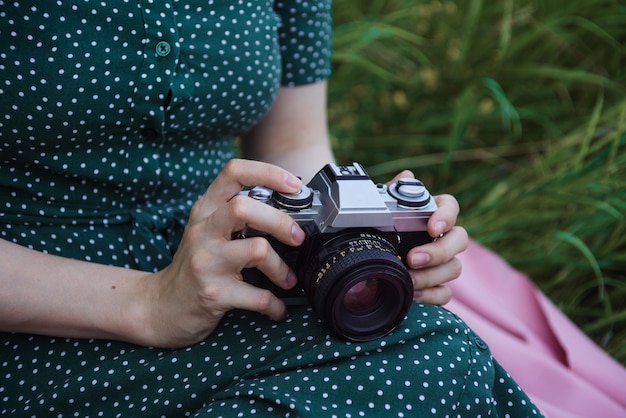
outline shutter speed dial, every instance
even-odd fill
[[[399,205],[411,208],[419,208],[428,205],[431,199],[431,196],[425,186],[420,180],[411,178],[402,178],[391,185],[388,189],[389,195],[396,199]]]
[[[313,201],[313,192],[309,187],[303,186],[298,193],[282,193],[275,191],[273,192],[272,197],[277,206],[289,210],[301,210],[310,207]]]
[[[272,205],[280,209],[284,209],[290,211],[299,211],[308,208],[312,205],[314,195],[312,189],[306,186],[302,187],[298,193],[281,193],[262,186],[257,186],[247,192],[247,195],[252,198]]]

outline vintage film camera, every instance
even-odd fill
[[[313,179],[296,194],[280,193],[264,187],[258,187],[239,193],[269,204],[289,214],[302,228],[307,236],[303,244],[296,248],[283,244],[269,235],[248,229],[240,232],[237,237],[264,236],[298,276],[299,284],[289,292],[279,288],[257,269],[243,269],[244,281],[272,291],[289,305],[309,303],[322,321],[335,335],[350,341],[370,341],[386,335],[400,324],[409,310],[413,296],[413,285],[404,260],[410,248],[433,241],[426,231],[426,224],[437,207],[431,195],[420,180],[409,178],[402,179],[389,186],[374,183],[359,163],[345,166],[327,165],[315,175]]]

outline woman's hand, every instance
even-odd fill
[[[297,192],[301,186],[301,181],[290,173],[274,165],[248,160],[232,160],[193,207],[187,227],[179,248],[171,264],[160,272],[147,276],[145,283],[144,306],[145,344],[172,347],[182,347],[201,341],[212,333],[225,313],[233,308],[259,312],[275,320],[282,320],[287,312],[283,302],[268,290],[255,287],[242,281],[241,269],[256,267],[280,287],[288,289],[297,284],[296,276],[273,249],[267,240],[261,237],[232,240],[232,234],[248,227],[271,235],[285,244],[298,246],[305,240],[305,234],[290,216],[263,203],[238,194],[244,186],[262,185],[283,192]],[[444,284],[460,275],[461,267],[456,255],[466,248],[468,240],[465,229],[454,225],[460,208],[452,195],[435,196],[439,208],[431,217],[428,224],[428,233],[434,237],[444,234],[442,238],[410,250],[407,259],[415,289],[414,300],[434,304],[445,304],[451,299],[451,290]],[[394,178],[413,177],[412,173],[406,171]]]
[[[265,238],[260,237],[232,240],[232,234],[247,227],[269,234],[288,245],[297,246],[303,242],[305,234],[293,219],[286,214],[266,204],[244,196],[236,196],[244,186],[258,185],[289,193],[297,192],[301,186],[301,181],[290,173],[274,165],[248,160],[231,160],[203,196],[193,206],[187,227],[178,250],[171,264],[163,270],[147,278],[145,321],[149,324],[146,344],[173,347],[186,346],[200,341],[212,333],[225,313],[236,308],[260,312],[275,320],[282,320],[286,315],[285,304],[268,290],[257,288],[242,281],[241,269],[256,267],[272,280],[276,285],[286,289],[293,287],[297,281],[296,276],[273,249]]]
[[[461,271],[461,263],[455,256],[465,250],[468,244],[468,236],[464,228],[455,225],[459,210],[459,205],[455,198],[450,195],[434,196],[438,208],[428,221],[427,228],[430,236],[435,237],[443,236],[433,242],[419,246],[410,250],[407,256],[407,262],[410,268],[409,272],[413,280],[414,290],[414,300],[419,302],[442,305],[450,301],[452,294],[450,288],[444,284],[459,277]],[[396,176],[388,185],[401,178],[414,177],[413,173],[407,170]]]

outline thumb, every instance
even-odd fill
[[[415,178],[415,176],[413,172],[409,170],[404,170],[398,174],[391,180],[386,183],[387,187],[391,185],[395,182],[402,178]]]

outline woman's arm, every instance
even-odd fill
[[[268,162],[279,166],[302,178],[305,183],[312,178],[314,174],[326,164],[334,161],[329,141],[326,113],[326,80],[315,84],[293,87],[284,87],[280,89],[276,100],[268,114],[247,134],[241,138],[242,157]]]
[[[210,334],[225,311],[234,308],[256,310],[278,320],[285,316],[285,305],[266,290],[253,288],[241,281],[240,270],[245,267],[258,267],[282,287],[292,287],[296,279],[264,239],[249,239],[230,242],[231,234],[247,225],[271,234],[291,245],[298,245],[303,238],[302,232],[288,216],[249,199],[231,199],[243,186],[261,183],[273,188],[288,191],[300,185],[299,181],[276,167],[247,161],[234,161],[229,163],[207,192],[195,205],[183,240],[172,264],[156,274],[74,260],[38,252],[0,239],[0,330],[68,337],[117,339],[145,345],[182,346],[196,342]],[[249,156],[286,166],[304,177],[310,177],[322,166],[332,160],[325,121],[325,82],[312,86],[281,90],[276,105],[248,138],[268,138],[264,146],[244,145]],[[303,160],[311,164],[295,164]]]
[[[262,185],[291,194],[302,186],[299,179],[279,167],[254,161],[234,160],[228,163],[206,192],[194,205],[179,248],[171,264],[156,274],[74,260],[41,253],[0,239],[0,331],[7,331],[67,337],[116,339],[140,344],[167,347],[182,347],[197,343],[211,334],[225,313],[236,308],[260,312],[276,320],[283,319],[286,313],[284,303],[267,290],[257,288],[242,281],[241,269],[255,266],[282,288],[290,288],[296,284],[295,276],[266,240],[260,237],[232,241],[232,234],[247,226],[271,235],[287,245],[298,246],[304,239],[304,233],[289,216],[265,204],[243,196],[236,196],[243,186]]]
[[[132,340],[132,335],[140,335],[135,328],[143,323],[140,317],[142,311],[139,284],[147,273],[69,259],[38,252],[0,239],[0,330],[68,337],[82,337]]]
[[[326,164],[334,161],[328,135],[326,112],[326,81],[314,84],[296,87],[285,87],[280,90],[275,103],[270,111],[254,129],[242,138],[241,147],[244,157],[266,161],[280,166],[303,178],[305,184],[320,169]],[[461,271],[461,264],[455,256],[466,248],[468,241],[467,233],[464,229],[455,225],[459,209],[456,199],[448,194],[435,197],[439,208],[430,219],[428,225],[429,234],[435,238],[445,233],[445,237],[435,242],[412,249],[408,255],[408,264],[412,267],[410,271],[414,284],[416,301],[437,304],[445,304],[451,299],[451,292],[445,283],[458,277]],[[413,173],[406,171],[396,177],[413,177]]]

